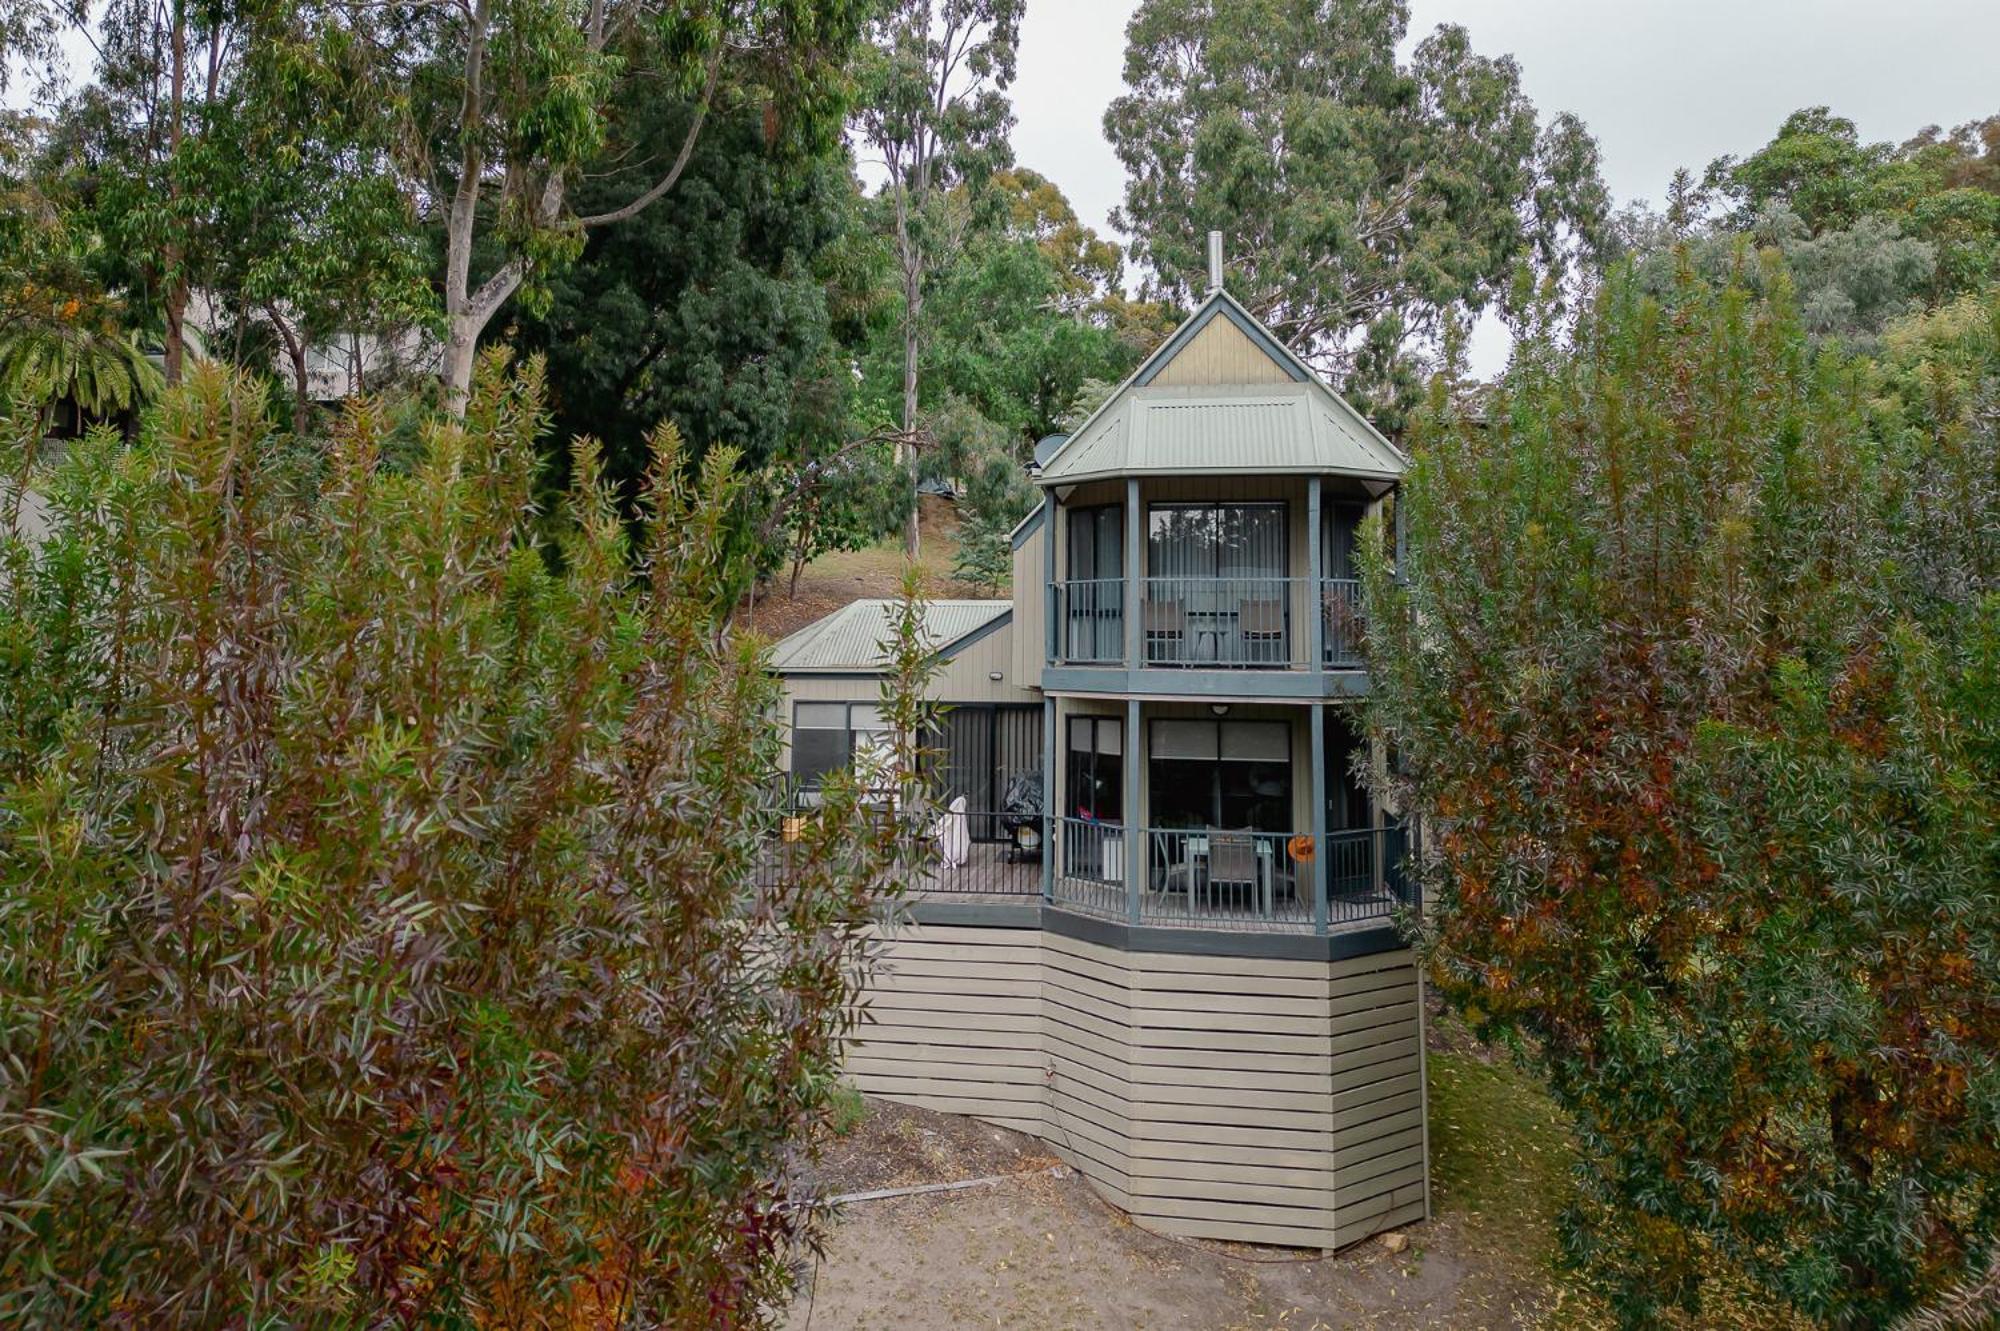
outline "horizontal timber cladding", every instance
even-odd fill
[[[875,966],[847,1046],[846,1067],[850,1080],[865,1093],[934,1110],[964,1114],[1039,1136],[1045,1127],[1047,1094],[1040,1005],[1043,948],[1039,929],[910,924],[881,931],[872,941]]]
[[[967,1114],[1042,1137],[1108,1199],[1146,1226],[1174,1234],[1295,1246],[1335,1247],[1423,1217],[1428,1207],[1419,987],[1412,954],[1396,950],[1343,960],[1227,957],[1123,950],[1036,929],[914,924],[878,936],[879,963],[849,1047],[847,1072],[864,1092],[917,1105]]]

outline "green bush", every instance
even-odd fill
[[[2000,1237],[2000,536],[2000,295],[1888,333],[1880,365],[1811,349],[1778,269],[1760,275],[1760,295],[1696,283],[1684,262],[1680,287],[1665,306],[1616,273],[1571,341],[1530,340],[1479,419],[1461,416],[1440,391],[1412,440],[1417,460],[1401,502],[1407,561],[1400,586],[1378,553],[1368,561],[1374,722],[1398,755],[1399,791],[1426,826],[1424,950],[1439,986],[1483,1035],[1515,1039],[1573,1122],[1583,1159],[1584,1203],[1567,1218],[1565,1247],[1635,1326],[1695,1308],[1717,1254],[1780,1302],[1834,1325],[1884,1325],[1986,1270]]]
[[[427,425],[414,456],[385,463],[376,410],[355,406],[323,455],[274,433],[250,384],[205,371],[166,400],[136,446],[88,443],[46,484],[54,530],[44,545],[6,544],[0,602],[0,1320],[15,1325],[758,1325],[784,1287],[783,1249],[817,1223],[792,1192],[800,1148],[836,1082],[839,1039],[864,966],[858,935],[890,874],[894,828],[834,788],[775,885],[757,871],[778,757],[774,686],[755,645],[725,632],[726,534],[738,495],[728,451],[712,451],[692,484],[672,433],[663,431],[636,538],[601,487],[595,447],[574,447],[575,489],[548,515],[529,503],[541,415],[538,367],[512,377],[488,361],[464,423]],[[913,605],[897,654],[910,671],[891,711],[913,723],[918,662]]]

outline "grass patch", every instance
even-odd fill
[[[1463,1213],[1485,1235],[1508,1246],[1517,1255],[1547,1267],[1555,1254],[1554,1215],[1572,1196],[1573,1148],[1557,1109],[1535,1081],[1508,1063],[1488,1063],[1469,1053],[1432,1052],[1428,1057],[1435,1202],[1440,1214]]]
[[[855,1132],[867,1118],[868,1106],[862,1094],[850,1084],[843,1081],[833,1088],[827,1105],[828,1125],[835,1136],[845,1138]]]
[[[1439,1219],[1460,1222],[1466,1249],[1486,1254],[1495,1270],[1508,1272],[1540,1306],[1523,1324],[1576,1331],[1610,1331],[1619,1324],[1607,1307],[1572,1274],[1557,1269],[1556,1214],[1573,1198],[1575,1150],[1561,1113],[1538,1081],[1504,1059],[1488,1062],[1475,1053],[1433,1050],[1428,1056],[1434,1206]],[[1705,1288],[1702,1315],[1670,1323],[1686,1330],[1729,1327],[1741,1331],[1806,1331],[1810,1324],[1787,1313],[1719,1260]]]

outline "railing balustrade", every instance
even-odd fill
[[[1058,661],[1071,664],[1118,664],[1125,656],[1124,623],[1125,583],[1120,577],[1053,582],[1050,592],[1055,609]]]
[[[1036,898],[1042,893],[1043,880],[1039,834],[1027,848],[1011,839],[973,840],[970,834],[983,828],[1006,829],[1022,819],[1017,813],[970,811],[960,816],[942,812],[915,838],[906,861],[911,868],[905,895],[993,898]],[[764,846],[758,865],[758,883],[768,887],[780,884],[804,842],[801,821],[814,816],[808,807],[779,818],[779,834]],[[948,826],[948,820],[963,816],[965,823],[962,836]],[[1039,817],[1030,816],[1031,823],[1039,824]]]
[[[1315,589],[1308,578],[1261,577],[1149,577],[1141,580],[1140,619],[1141,664],[1150,668],[1298,670],[1310,665],[1309,614],[1318,613],[1322,620],[1322,662],[1327,669],[1359,669],[1366,621],[1359,579],[1323,578]],[[1126,661],[1126,583],[1121,579],[1087,579],[1049,584],[1057,628],[1056,661],[1075,665],[1120,665]]]
[[[1365,627],[1361,580],[1349,578],[1322,579],[1319,599],[1323,625],[1323,657],[1326,667],[1342,669],[1356,669],[1363,665],[1361,653]]]
[[[1333,832],[1317,843],[1308,834],[1216,829],[1138,829],[1135,839],[1144,853],[1136,918],[1144,925],[1293,933],[1316,932],[1321,918],[1331,930],[1390,918],[1399,905],[1416,905],[1404,868],[1408,835],[1400,820],[1379,827]],[[1058,818],[1059,857],[1054,874],[1054,902],[1059,906],[1120,921],[1136,915],[1125,877],[1126,831],[1113,825]],[[1325,910],[1318,909],[1314,860],[1321,854],[1328,858]]]
[[[1306,663],[1302,621],[1304,580],[1281,577],[1176,577],[1145,578],[1142,636],[1145,663],[1149,666],[1176,666],[1281,669],[1300,667]]]
[[[1122,824],[1058,816],[1051,820],[1054,825],[1053,849],[1055,856],[1052,893],[1054,902],[1089,913],[1123,919],[1129,910],[1125,876],[1126,834]]]

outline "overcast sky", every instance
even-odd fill
[[[1567,109],[1580,115],[1601,144],[1605,176],[1617,202],[1660,201],[1676,166],[1700,169],[1719,154],[1749,152],[1769,141],[1786,114],[1821,103],[1854,120],[1865,137],[1900,142],[1928,124],[1953,125],[2000,112],[2000,3],[1995,0],[1412,0],[1411,43],[1445,22],[1463,25],[1481,54],[1512,53],[1521,65],[1524,89],[1545,116]],[[1014,138],[1017,159],[1057,181],[1086,220],[1103,229],[1122,194],[1123,173],[1102,134],[1103,111],[1122,90],[1124,29],[1137,0],[1028,0],[1014,99],[1019,123]]]
[[[1455,0],[1412,0],[1411,45],[1443,22],[1466,26],[1476,52],[1516,56],[1526,92],[1544,116],[1566,110],[1579,114],[1600,143],[1605,177],[1617,204],[1661,202],[1674,169],[1684,165],[1698,171],[1719,155],[1753,152],[1798,108],[1823,104],[1855,121],[1864,138],[1900,142],[1929,124],[1954,125],[2000,112],[2000,0]],[[1103,111],[1122,90],[1124,28],[1138,0],[1028,0],[1015,87],[1017,161],[1055,180],[1086,222],[1110,233],[1109,213],[1122,199],[1123,171],[1102,134]],[[1469,352],[1475,374],[1491,375],[1504,366],[1509,341],[1503,328],[1490,319],[1476,330]]]

